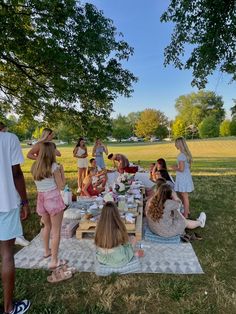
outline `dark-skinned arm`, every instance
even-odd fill
[[[23,220],[27,218],[29,213],[29,209],[27,197],[25,182],[23,173],[19,164],[12,166],[12,170],[13,178],[16,189],[20,196],[21,200],[23,204],[21,208],[21,219]]]

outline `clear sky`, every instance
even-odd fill
[[[154,108],[162,111],[169,118],[173,120],[176,114],[175,107],[175,100],[181,95],[190,93],[198,90],[191,86],[192,75],[191,71],[175,69],[172,64],[164,68],[164,48],[169,44],[173,26],[169,23],[160,23],[160,16],[168,6],[170,0],[87,0],[86,2],[92,3],[100,10],[102,10],[105,16],[113,20],[118,32],[122,32],[127,43],[134,48],[134,55],[123,65],[138,77],[139,81],[133,85],[134,92],[130,98],[118,97],[114,104],[115,116],[119,113],[126,115],[130,112],[142,111],[146,108]],[[224,104],[228,117],[230,117],[230,108],[233,104],[232,98],[236,98],[236,82],[230,84],[230,77],[217,71],[210,78],[205,90],[211,90],[223,97]]]

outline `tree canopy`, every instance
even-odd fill
[[[175,25],[171,38],[171,43],[165,48],[165,65],[172,63],[179,69],[193,69],[193,79],[192,84],[200,88],[204,88],[207,82],[207,76],[211,74],[219,66],[221,71],[232,75],[232,80],[236,80],[236,9],[235,0],[216,0],[212,1],[206,0],[172,0],[168,8],[161,17],[161,22],[173,22]],[[190,56],[186,57],[185,52],[186,44],[190,44],[193,48]]]
[[[161,111],[153,109],[146,109],[140,113],[140,116],[136,123],[135,128],[135,134],[140,137],[144,137],[149,138],[153,136],[157,136],[161,138],[164,138],[168,133],[167,126],[168,124],[168,120],[166,116]]]
[[[32,0],[14,1],[6,0],[0,2],[0,67],[1,71],[0,82],[0,96],[1,112],[11,111],[31,117],[41,114],[54,117],[54,113],[62,113],[69,109],[82,120],[92,115],[110,116],[112,108],[112,102],[118,94],[129,96],[132,92],[132,85],[137,79],[133,74],[122,66],[122,60],[127,60],[133,54],[133,50],[122,38],[122,34],[118,33],[112,21],[104,16],[102,12],[98,10],[91,4],[82,4],[75,0]],[[82,111],[87,112],[81,116]]]

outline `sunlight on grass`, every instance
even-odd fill
[[[51,285],[46,282],[47,272],[42,270],[17,270],[16,291],[16,298],[21,299],[26,297],[32,300],[32,306],[29,313],[38,314],[115,314],[147,314],[167,313],[195,314],[236,313],[236,296],[235,291],[236,269],[236,252],[235,248],[236,238],[235,226],[236,216],[236,139],[198,141],[188,141],[194,160],[192,171],[195,190],[190,195],[191,216],[196,219],[201,211],[205,211],[207,215],[206,227],[197,231],[203,237],[203,241],[196,241],[192,243],[197,256],[204,271],[204,275],[187,276],[158,274],[136,274],[121,276],[114,275],[104,278],[100,278],[91,273],[77,273],[72,280],[55,285]],[[135,162],[139,160],[142,167],[149,168],[149,164],[162,156],[167,160],[168,166],[176,162],[177,151],[172,143],[142,144],[136,145],[108,145],[109,152],[122,152]],[[72,157],[73,147],[59,147],[63,157],[58,159],[65,169],[67,181],[75,192],[77,186],[77,172],[76,159]],[[24,170],[32,211],[35,209],[36,190],[30,172],[32,161],[26,160],[22,168]],[[40,231],[39,220],[37,213],[33,213],[27,222],[23,223],[26,238],[31,239]],[[2,304],[2,290],[0,286],[0,298]],[[29,150],[24,148],[24,155]],[[111,162],[106,164],[111,167]],[[91,146],[88,150],[91,154]]]

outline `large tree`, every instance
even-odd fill
[[[177,111],[177,119],[180,119],[185,126],[193,125],[198,126],[201,121],[208,116],[214,115],[217,121],[222,122],[225,116],[225,111],[223,107],[224,104],[221,96],[216,95],[213,91],[205,91],[201,90],[196,93],[194,92],[186,95],[182,95],[177,98],[175,106]]]
[[[112,136],[116,139],[120,141],[122,140],[120,139],[125,139],[129,138],[132,134],[132,128],[126,116],[122,116],[120,113],[117,117],[118,118],[113,119],[112,124]]]
[[[204,88],[207,82],[207,76],[211,74],[219,66],[221,71],[232,75],[232,79],[236,81],[236,9],[235,0],[216,0],[212,1],[208,0],[172,0],[168,8],[161,17],[161,22],[173,22],[175,25],[171,39],[171,43],[165,48],[165,65],[172,63],[179,69],[193,69],[193,78],[192,85],[196,85],[200,88]],[[192,52],[186,58],[185,49],[187,44],[192,45]]]
[[[77,119],[83,119],[88,116],[87,104],[90,109],[89,116],[98,114],[102,116],[105,110],[106,116],[110,116],[111,110],[111,104],[118,94],[129,96],[132,91],[132,83],[137,80],[132,73],[122,67],[121,60],[127,60],[134,50],[122,39],[122,35],[118,34],[112,20],[107,18],[91,4],[82,4],[75,0],[26,0],[16,1],[6,0],[0,2],[0,96],[1,112],[11,111],[31,117],[39,114],[54,117],[54,112],[63,112],[69,108],[73,110],[74,114],[77,113]],[[80,117],[85,109],[87,114]]]
[[[232,119],[236,119],[236,99],[233,99],[234,104],[231,108],[230,111],[231,109],[231,113]]]
[[[168,124],[168,120],[166,116],[161,111],[153,109],[145,109],[145,110],[141,112],[140,116],[136,123],[135,128],[135,134],[140,137],[144,137],[149,138],[153,136],[157,136],[161,138],[165,137],[168,133],[168,129],[167,128]]]

